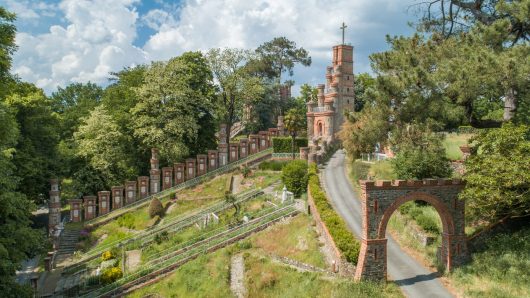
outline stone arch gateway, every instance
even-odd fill
[[[385,235],[388,222],[393,213],[403,204],[409,201],[421,200],[427,202],[435,208],[441,219],[443,228],[442,235],[442,241],[438,256],[440,261],[448,272],[468,259],[468,252],[466,238],[464,231],[465,225],[465,203],[457,198],[464,185],[460,179],[427,179],[423,180],[417,180],[373,181],[360,181],[362,192],[362,243],[355,275],[355,280],[386,280],[387,268],[387,257],[386,248],[387,240]]]

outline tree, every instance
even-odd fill
[[[9,74],[9,70],[11,66],[12,59],[12,55],[15,51],[17,47],[15,43],[16,29],[15,25],[13,24],[16,19],[15,14],[11,13],[4,8],[0,6],[0,99],[4,98],[9,90],[7,84],[11,79],[11,75]]]
[[[471,145],[471,156],[465,161],[466,171],[463,178],[466,182],[466,187],[459,197],[465,200],[469,207],[468,209],[473,217],[482,219],[493,220],[508,216],[512,217],[523,216],[529,216],[530,210],[530,125],[517,125],[510,123],[505,123],[502,128],[483,131],[469,141]]]
[[[398,179],[412,179],[441,178],[450,177],[452,170],[444,148],[442,144],[442,136],[434,134],[429,131],[423,131],[412,125],[401,131],[395,138],[396,142],[394,146],[397,152],[396,157],[390,161]]]
[[[354,110],[357,112],[361,111],[364,106],[365,102],[370,101],[365,94],[369,88],[372,88],[375,84],[375,80],[370,74],[366,73],[361,73],[356,76],[355,81],[354,87],[355,99],[355,103]]]
[[[287,112],[284,121],[285,129],[288,131],[292,138],[292,159],[295,160],[295,154],[294,150],[295,146],[295,141],[296,137],[300,131],[304,130],[307,126],[306,121],[306,117],[303,111],[296,109],[292,109]]]
[[[171,162],[175,162],[189,155],[200,153],[216,146],[214,119],[214,90],[212,82],[212,75],[206,60],[200,52],[188,52],[167,62],[154,62],[145,73],[144,83],[138,90],[138,102],[131,111],[134,125],[134,136],[142,141],[142,147],[147,148],[155,147],[160,149],[161,158]]]
[[[312,101],[316,102],[317,101],[318,89],[314,87],[313,87],[306,83],[306,84],[301,85],[300,92],[300,99],[305,103]]]
[[[257,101],[262,95],[264,91],[260,78],[252,76],[244,69],[245,63],[250,59],[250,52],[238,49],[211,49],[207,54],[207,60],[211,69],[219,91],[218,97],[219,109],[218,111],[219,117],[227,126],[227,131],[230,132],[233,124],[239,119],[248,122],[253,103]],[[228,144],[230,137],[230,133],[227,133],[226,140]]]
[[[50,99],[49,101],[40,89],[38,92],[28,94],[27,96],[23,96],[16,94],[9,96],[6,100],[6,104],[10,106],[15,114],[19,130],[19,136],[15,148],[16,150],[13,156],[13,162],[17,170],[17,174],[21,179],[18,189],[32,200],[37,202],[43,199],[48,190],[48,180],[56,174],[58,166],[57,146],[59,139],[59,132],[58,134],[59,123],[55,114],[53,114],[50,108]]]
[[[239,215],[240,207],[240,203],[237,202],[237,197],[229,191],[226,191],[224,196],[225,198],[225,202],[232,205],[235,211],[234,213],[234,217],[237,217],[238,213]]]
[[[303,160],[293,160],[283,167],[282,172],[282,182],[286,185],[287,189],[291,191],[297,198],[306,191],[307,187],[308,179],[308,168],[307,161]]]
[[[150,218],[154,218],[156,216],[162,217],[164,214],[164,208],[161,202],[158,198],[156,198],[156,197],[152,199],[149,206],[149,214]]]
[[[92,111],[88,117],[83,119],[78,131],[74,133],[74,137],[77,148],[76,154],[87,161],[90,166],[97,171],[104,179],[107,186],[118,185],[127,179],[137,176],[139,171],[135,168],[134,157],[128,152],[130,139],[120,131],[119,127],[103,106],[98,106]]]

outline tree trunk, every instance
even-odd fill
[[[504,113],[503,118],[504,122],[508,122],[508,121],[512,120],[515,115],[517,108],[517,103],[516,92],[513,88],[509,88],[506,93],[505,96],[504,109]]]

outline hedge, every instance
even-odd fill
[[[291,153],[292,151],[292,138],[290,137],[273,137],[272,139],[273,151],[275,153]],[[296,138],[295,141],[295,153],[299,152],[299,148],[302,147],[306,147],[308,146],[308,142],[307,138]]]
[[[311,164],[309,168],[309,188],[316,207],[320,213],[320,217],[326,226],[339,250],[340,250],[345,257],[347,261],[355,265],[357,264],[360,248],[360,243],[348,229],[344,221],[334,210],[328,201],[326,195],[320,186],[320,182],[318,177],[316,164]]]

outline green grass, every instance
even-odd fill
[[[228,173],[216,177],[204,183],[198,185],[192,188],[186,189],[179,192],[177,194],[178,199],[184,199],[207,198],[213,198],[222,197],[224,193],[228,190],[227,187],[228,184],[227,181],[232,175],[232,173]]]
[[[394,169],[392,167],[390,160],[381,160],[383,161],[378,161],[370,165],[369,174],[372,178],[374,180],[390,180],[397,179],[397,175],[394,173]]]
[[[245,178],[241,181],[241,185],[239,190],[240,192],[245,190],[257,188],[263,188],[281,179],[281,172],[276,171],[256,170],[251,173],[250,177]]]
[[[472,254],[472,260],[469,264],[457,269],[449,276],[455,283],[458,287],[462,289],[466,297],[497,297],[501,298],[510,297],[530,297],[530,226],[513,233],[507,233],[499,234],[487,240],[483,251]]]
[[[468,140],[473,134],[461,134],[451,133],[447,134],[443,142],[443,145],[446,151],[446,156],[451,160],[458,160],[462,159],[462,153],[459,147],[463,145],[467,144]]]

